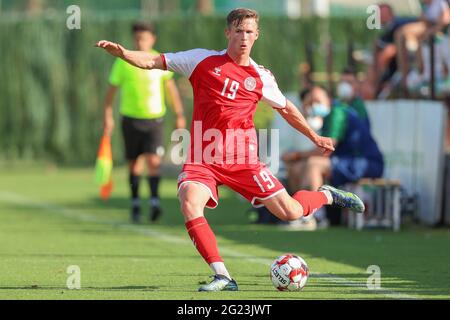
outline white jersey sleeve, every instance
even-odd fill
[[[217,51],[212,50],[202,49],[193,49],[191,50],[178,52],[176,53],[166,53],[162,55],[167,70],[175,72],[183,75],[190,78],[196,67],[199,63],[208,57],[214,55],[218,55],[222,53]]]
[[[273,107],[277,109],[284,109],[287,103],[287,99],[279,89],[278,85],[275,78],[271,72],[263,67],[258,65],[253,61],[252,62],[259,74],[263,85],[262,90],[262,96],[261,100],[267,103]]]

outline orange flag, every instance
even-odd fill
[[[95,179],[96,183],[100,188],[100,194],[101,198],[105,201],[109,199],[111,193],[113,188],[112,177],[112,169],[113,165],[112,156],[111,140],[109,136],[103,135],[101,140],[99,149],[96,161],[95,170]]]

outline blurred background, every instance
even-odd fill
[[[411,64],[412,75],[403,82],[392,76],[380,87],[380,81],[371,84],[370,72],[375,60],[374,47],[388,26],[372,29],[368,28],[369,6],[378,3],[373,1],[327,0],[226,0],[112,0],[108,1],[30,0],[0,0],[0,169],[5,172],[12,166],[41,164],[45,166],[64,167],[93,167],[102,131],[102,108],[113,58],[92,47],[97,40],[108,39],[132,48],[131,25],[136,21],[147,21],[156,24],[158,39],[156,49],[162,52],[171,52],[201,47],[219,50],[225,48],[226,43],[223,33],[227,12],[236,7],[249,7],[260,11],[261,37],[253,50],[253,60],[270,68],[283,91],[299,104],[298,92],[312,83],[324,86],[334,97],[342,70],[350,66],[356,73],[361,97],[365,100],[372,124],[372,131],[384,155],[386,166],[382,184],[397,181],[401,184],[399,203],[402,215],[408,216],[415,222],[431,226],[450,224],[450,189],[450,134],[448,130],[449,85],[449,66],[444,63],[439,75],[433,66],[427,81],[418,80]],[[416,0],[403,1],[383,1],[391,6],[397,16],[419,18],[423,9],[423,2]],[[189,124],[192,107],[192,93],[188,79],[175,76],[185,106]],[[277,118],[270,108],[259,108],[254,120],[259,128],[271,128]],[[70,30],[66,24],[70,14],[65,11],[71,5],[77,5],[81,10],[81,29]],[[119,130],[115,130],[112,141],[115,166],[124,165],[123,148]],[[289,151],[293,145],[282,145],[296,140],[281,126],[280,149]],[[179,169],[173,166],[167,156],[165,166],[166,173],[175,177]],[[174,118],[168,115],[165,138],[168,146]],[[434,65],[440,62],[432,55],[425,61]],[[444,39],[448,48],[448,33],[435,35]],[[434,38],[426,43],[433,47],[438,41]],[[379,201],[391,203],[387,194]],[[363,188],[378,188],[372,184]]]

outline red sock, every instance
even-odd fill
[[[317,191],[305,191],[301,190],[303,191],[299,191],[293,195],[293,198],[298,201],[303,208],[303,216],[306,217],[309,215],[314,213],[323,206],[328,204],[328,200],[326,196],[323,192]]]
[[[210,264],[214,262],[223,262],[223,261],[219,253],[215,236],[207,221],[204,217],[200,217],[193,220],[187,222],[185,225],[190,237],[196,248],[207,263]]]

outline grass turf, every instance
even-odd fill
[[[128,220],[128,195],[125,170],[115,169],[115,189],[111,200],[105,203],[98,199],[92,169],[2,169],[0,173],[0,299],[266,299],[381,299],[416,298],[450,299],[450,233],[449,229],[429,229],[410,226],[398,233],[377,230],[358,232],[343,227],[311,232],[289,232],[273,226],[249,225],[245,212],[250,206],[227,189],[220,189],[220,204],[217,210],[207,210],[207,217],[217,236],[220,249],[230,271],[239,283],[240,292],[197,293],[198,285],[209,280],[210,271],[188,239],[176,196],[176,181],[168,179],[162,181],[161,192],[164,215],[158,224],[129,225]],[[268,276],[268,264],[276,257],[287,252],[297,253],[306,260],[312,273],[304,290],[300,292],[278,292],[272,286]],[[65,284],[69,276],[66,272],[69,265],[78,265],[81,271],[81,290],[69,290]],[[368,290],[365,283],[370,275],[366,271],[369,265],[378,265],[381,271],[381,290]],[[149,190],[143,180],[141,194],[143,199]],[[149,205],[144,200],[144,213]]]

